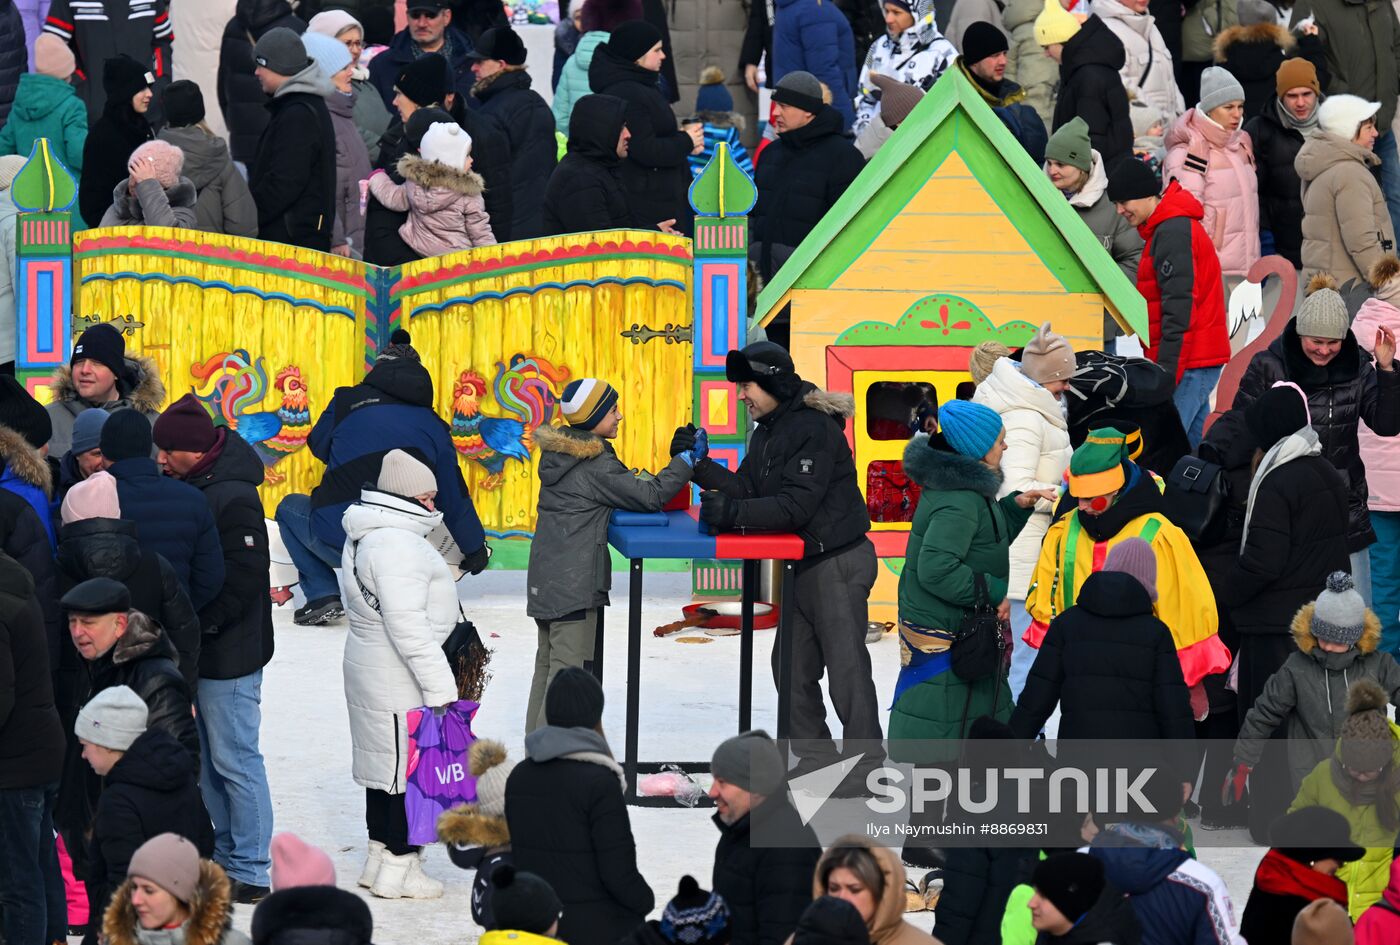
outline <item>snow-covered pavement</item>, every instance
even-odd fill
[[[364,793],[350,777],[350,743],[340,668],[346,627],[300,628],[291,622],[292,603],[276,610],[276,655],[267,668],[263,690],[262,747],[267,759],[277,831],[292,831],[327,851],[335,861],[341,887],[362,893],[374,911],[376,945],[460,945],[478,940],[480,933],[470,918],[469,897],[473,874],[457,870],[440,847],[429,848],[425,869],[448,885],[444,899],[434,902],[378,901],[354,885],[365,855]],[[649,574],[644,598],[640,755],[644,761],[708,758],[716,744],[736,731],[739,646],[738,637],[709,638],[709,643],[689,644],[651,637],[651,628],[680,618],[680,606],[690,598],[689,574]],[[515,759],[522,756],[524,715],[537,632],[524,613],[524,572],[488,572],[458,585],[469,615],[493,650],[492,677],[473,728],[478,735],[502,739]],[[708,811],[679,808],[631,810],[641,869],[655,891],[659,910],[674,893],[681,875],[691,873],[708,889],[717,833]],[[627,574],[614,574],[614,606],[609,613],[604,678],[608,697],[603,723],[616,754],[621,756],[625,703]],[[1201,858],[1222,875],[1233,894],[1238,921],[1261,850],[1201,848]],[[773,730],[776,700],[767,670],[773,634],[761,631],[756,642],[754,726]],[[871,648],[881,704],[888,704],[898,667],[898,645],[889,633]],[[234,924],[247,931],[252,907],[239,906]],[[910,916],[919,925],[931,928],[932,913]]]

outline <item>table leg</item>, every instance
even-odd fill
[[[789,736],[791,703],[793,642],[792,635],[792,610],[795,605],[795,562],[791,560],[782,561],[782,580],[781,603],[778,625],[779,667],[777,737],[782,740]]]
[[[754,629],[754,604],[759,588],[759,561],[745,559],[742,563],[741,588],[741,655],[739,701],[739,733],[751,730],[752,697],[753,691]]]
[[[641,614],[644,567],[643,559],[635,558],[630,561],[628,642],[626,724],[624,770],[628,800],[636,799],[637,779],[641,638]]]

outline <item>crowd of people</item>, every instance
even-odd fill
[[[540,496],[523,608],[538,630],[521,760],[488,738],[470,749],[477,799],[438,823],[454,863],[475,872],[473,914],[489,945],[521,940],[915,945],[933,940],[903,916],[932,903],[942,943],[1390,943],[1400,919],[1400,733],[1387,707],[1400,704],[1400,426],[1397,102],[1400,92],[1400,20],[1387,2],[1156,4],[1143,0],[755,0],[737,62],[747,88],[772,106],[751,136],[721,75],[708,73],[686,121],[660,0],[583,0],[561,10],[549,105],[532,87],[525,45],[496,2],[408,0],[396,33],[390,4],[240,0],[222,38],[214,88],[227,139],[214,131],[200,83],[170,80],[180,49],[166,1],[52,0],[26,69],[11,69],[21,4],[0,3],[0,203],[0,227],[14,229],[8,186],[39,137],[76,176],[83,224],[165,226],[267,240],[392,265],[505,241],[623,227],[689,233],[688,185],[722,140],[756,179],[751,268],[764,279],[782,266],[947,70],[962,75],[1142,293],[1150,321],[1142,358],[1120,353],[1106,314],[1103,351],[1078,351],[1047,322],[1021,349],[979,344],[958,400],[912,389],[893,422],[916,494],[899,585],[899,666],[876,665],[866,645],[877,555],[846,429],[855,405],[798,376],[776,321],[769,338],[730,352],[725,369],[756,428],[737,470],[711,460],[704,429],[676,429],[665,469],[639,479],[613,451],[624,405],[606,378],[576,378],[560,393],[562,424],[538,429]],[[74,932],[106,945],[241,945],[232,910],[253,904],[253,942],[372,941],[372,918],[319,849],[274,827],[260,740],[262,672],[275,653],[262,460],[191,395],[170,402],[153,365],[101,324],[79,336],[43,407],[11,377],[0,377],[0,924],[5,945],[52,945]],[[484,571],[492,555],[418,351],[398,332],[359,384],[336,391],[307,440],[326,472],[311,494],[285,496],[274,517],[304,594],[295,625],[349,624],[343,667],[355,782],[365,789],[366,860],[357,885],[384,899],[441,897],[406,822],[408,712],[453,704],[462,687],[442,646],[465,625],[456,579]],[[796,532],[805,543],[789,607],[792,654],[788,741],[751,731],[721,743],[710,762],[717,840],[709,891],[688,876],[656,921],[657,896],[639,869],[620,768],[604,733],[593,646],[611,588],[605,529],[613,510],[652,511],[694,482],[708,528]],[[1037,738],[1057,716],[1059,737],[1198,744],[1190,759],[1151,786],[1158,818],[1086,822],[1082,848],[888,848],[853,835],[822,849],[787,797],[786,779],[842,761],[824,705],[864,750],[835,793],[859,798],[884,760],[949,765],[963,740]],[[1298,268],[1308,288],[1281,335],[1249,362],[1231,405],[1213,403],[1230,350],[1225,295],[1268,253]],[[1194,853],[1191,828],[1247,829],[1265,853],[1235,932],[1230,891]],[[0,335],[13,341],[12,232],[0,269]],[[894,680],[887,725],[875,691],[881,676]]]

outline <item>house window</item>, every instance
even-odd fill
[[[871,384],[866,393],[864,410],[867,436],[872,440],[880,441],[893,440],[906,441],[916,432],[928,432],[930,418],[937,416],[937,394],[932,384],[925,382],[879,381]]]

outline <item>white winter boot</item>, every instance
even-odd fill
[[[385,845],[381,842],[370,840],[367,860],[358,881],[359,886],[368,888],[373,886],[380,869],[385,849]]]
[[[377,876],[370,890],[373,896],[389,899],[405,898],[430,899],[442,897],[444,890],[444,884],[423,874],[419,852],[396,856],[385,851],[382,855],[382,862]]]

